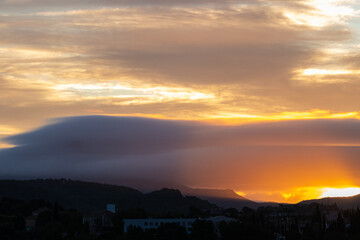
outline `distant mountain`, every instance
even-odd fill
[[[208,201],[221,207],[226,208],[235,208],[240,210],[244,207],[247,207],[255,209],[259,207],[266,206],[277,206],[277,203],[260,203],[252,201],[244,197],[237,194],[232,190],[228,189],[223,190],[211,189],[198,189],[186,187],[180,187],[181,192],[185,195],[195,196]]]
[[[360,195],[355,195],[357,196],[347,197],[337,197],[327,198],[308,200],[302,201],[297,204],[307,204],[316,203],[326,205],[332,205],[336,203],[339,208],[346,209],[355,209],[358,207],[360,207]]]
[[[138,178],[139,179],[118,179],[121,185],[129,186],[139,190],[143,192],[150,192],[158,189],[167,188],[179,189],[183,195],[188,196],[194,196],[208,201],[213,204],[214,204],[223,208],[235,208],[241,211],[243,207],[247,207],[255,209],[265,206],[278,206],[278,203],[268,202],[258,203],[260,202],[255,202],[237,194],[233,190],[229,189],[213,189],[193,188],[186,186],[179,185],[174,183],[168,183],[164,184],[164,182],[150,181]]]
[[[180,187],[180,191],[181,190],[183,194],[188,195],[196,196],[211,197],[220,198],[235,199],[239,200],[250,201],[244,197],[239,195],[232,190],[228,189],[223,190],[221,189],[204,189],[194,188],[184,187]]]
[[[215,209],[219,208],[219,207],[204,200],[191,196],[183,196],[179,190],[171,189],[164,188],[164,189],[145,194],[140,198],[138,198],[138,203],[137,201],[136,206],[150,211],[167,213],[165,212],[173,212],[182,213],[186,212],[191,208],[196,208],[202,210],[208,210]]]
[[[0,199],[6,197],[20,199],[28,201],[34,199],[43,199],[53,203],[57,202],[66,208],[74,208],[84,212],[87,212],[105,209],[107,203],[117,203],[118,207],[123,210],[135,208],[142,208],[150,212],[161,213],[166,213],[170,212],[179,213],[183,213],[191,207],[195,207],[201,210],[208,210],[219,207],[206,201],[195,197],[184,197],[180,191],[171,189],[164,189],[146,194],[144,194],[137,190],[128,187],[68,180],[63,179],[55,180],[49,180],[30,180],[26,181],[6,180],[0,180]]]

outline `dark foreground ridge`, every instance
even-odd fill
[[[56,202],[66,208],[71,209],[76,209],[83,212],[88,212],[101,210],[105,208],[106,204],[115,203],[120,210],[139,208],[145,209],[146,211],[160,213],[173,212],[182,213],[191,207],[208,210],[217,208],[217,206],[199,198],[187,196],[183,196],[180,191],[166,188],[146,194],[132,188],[112,185],[62,179],[47,179],[45,180],[40,179],[36,180],[19,181],[15,180],[0,180],[0,199],[5,197],[19,199],[27,201],[35,199],[42,199],[52,203]]]

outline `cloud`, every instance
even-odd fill
[[[259,115],[284,111],[308,111],[312,109],[320,109],[334,111],[357,111],[358,93],[357,76],[319,76],[298,76],[298,71],[322,64],[327,68],[335,64],[324,59],[333,59],[344,68],[339,58],[322,52],[330,45],[342,44],[353,37],[353,31],[344,23],[336,24],[330,23],[323,27],[294,23],[285,13],[297,10],[310,14],[315,10],[309,5],[300,4],[304,1],[290,3],[275,1],[265,5],[263,1],[234,2],[220,6],[207,6],[211,1],[199,1],[198,5],[180,1],[162,2],[152,2],[152,7],[134,3],[134,7],[124,7],[123,2],[108,1],[103,7],[91,7],[87,1],[79,1],[75,7],[67,1],[57,3],[56,9],[43,9],[40,5],[46,6],[52,1],[6,1],[3,5],[30,10],[29,14],[11,13],[1,16],[0,43],[7,47],[0,48],[1,55],[0,68],[7,73],[2,76],[19,93],[12,105],[20,106],[25,112],[57,106],[50,118],[78,114],[88,114],[90,108],[103,113],[149,113],[148,106],[156,106],[151,113],[173,117],[178,113],[182,113],[178,118],[193,118],[224,115],[231,113]],[[150,102],[134,101],[134,98],[120,99],[112,95],[104,96],[98,91],[87,91],[83,94],[74,94],[73,90],[59,88],[61,85],[101,84],[126,86],[137,92],[145,88],[185,89],[189,92],[204,93],[213,96],[216,101],[212,101],[189,104],[191,97],[173,99],[165,98],[160,94],[155,94]],[[40,97],[29,99],[30,94],[19,94],[30,87]],[[33,125],[39,125],[34,113]],[[8,104],[1,107],[8,112]],[[5,125],[8,117],[2,116]],[[199,111],[199,104],[206,107]],[[340,82],[344,87],[338,88]]]
[[[158,152],[175,150],[190,145],[189,140],[195,129],[196,124],[189,125],[174,121],[159,120],[127,117],[120,118],[114,117],[91,116],[89,117],[80,117],[61,120],[57,123],[47,126],[36,131],[7,138],[8,142],[21,146],[27,146],[31,145],[55,150],[58,148],[61,152],[65,151],[77,153],[83,152],[88,155],[92,150],[96,154],[107,154],[117,156],[158,153]],[[47,139],[46,143],[43,139]]]
[[[61,2],[53,0],[47,1],[49,0],[1,0],[0,3],[2,6],[2,10],[10,11],[25,12],[31,10],[38,9],[42,9],[77,8],[81,8],[108,7],[112,6],[113,7],[141,7],[152,6],[157,7],[168,6],[166,7],[177,6],[188,6],[207,5],[209,4],[218,6],[222,6],[230,4],[239,4],[239,1],[235,0],[225,0],[220,2],[215,0],[172,0],[154,0],[150,1],[144,0],[98,0],[93,1],[85,0],[80,0],[76,2],[71,1],[67,0]],[[250,4],[260,2],[257,0],[242,0],[240,4]]]
[[[130,179],[142,179],[149,182],[158,181],[164,184],[186,184],[192,186],[223,188],[233,188],[246,191],[286,189],[292,187],[342,185],[360,183],[352,169],[357,169],[358,165],[356,158],[360,144],[360,120],[323,120],[291,121],[230,126],[209,125],[200,122],[165,120],[130,117],[84,116],[52,120],[50,124],[33,131],[5,138],[6,142],[17,146],[13,148],[0,150],[0,177],[7,178],[63,177],[123,184]]]

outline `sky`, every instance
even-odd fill
[[[304,0],[300,1],[270,0],[191,0],[62,0],[0,0],[0,178],[66,177],[114,183],[137,178],[159,182],[209,188],[230,188],[253,200],[292,202],[323,196],[330,188],[360,187],[360,179],[353,170],[358,168],[360,119],[360,3],[355,0]]]

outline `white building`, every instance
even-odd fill
[[[193,218],[189,219],[183,219],[179,218],[181,219],[124,219],[124,232],[126,233],[128,229],[130,226],[137,227],[138,227],[144,230],[153,229],[157,228],[162,224],[170,223],[174,223],[184,227],[185,228],[187,232],[189,232],[192,225],[197,219]]]
[[[184,227],[189,234],[190,230],[190,229],[193,223],[197,220],[212,221],[215,227],[221,222],[224,221],[226,222],[235,221],[237,220],[235,219],[223,216],[217,216],[216,217],[204,218],[195,219],[197,218],[184,219],[180,218],[181,219],[124,219],[124,232],[126,233],[129,227],[131,226],[140,228],[144,230],[153,229],[157,228],[162,224],[170,223],[174,223]]]
[[[229,217],[223,216],[214,216],[216,217],[204,218],[199,220],[204,220],[213,222],[214,225],[219,224],[219,223],[224,221],[225,222],[230,222],[235,221],[237,220]]]

